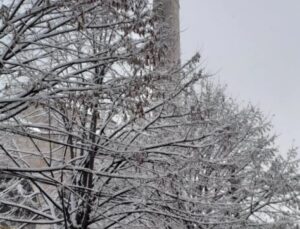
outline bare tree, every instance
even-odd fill
[[[70,0],[66,1],[42,0],[5,1],[2,5],[0,36],[1,76],[0,121],[1,147],[0,222],[26,229],[29,225],[50,228],[217,228],[259,227],[267,228],[276,223],[297,220],[296,203],[297,173],[294,164],[276,157],[273,145],[274,138],[269,135],[269,125],[258,110],[251,107],[242,109],[224,95],[222,90],[210,84],[198,66],[198,54],[182,67],[157,67],[165,56],[166,47],[157,34],[159,29],[149,0]]]
[[[291,149],[288,158],[284,159],[280,156],[274,142],[276,137],[270,133],[271,125],[257,108],[250,105],[242,108],[231,99],[226,97],[221,87],[217,86],[208,81],[203,80],[197,88],[198,92],[192,103],[190,116],[191,120],[186,142],[179,145],[181,153],[186,150],[186,154],[191,156],[189,160],[181,160],[176,163],[176,184],[180,189],[176,191],[184,196],[190,197],[191,205],[182,201],[181,205],[184,210],[196,215],[203,221],[199,224],[188,223],[188,228],[272,228],[277,225],[292,225],[299,220],[299,212],[297,211],[299,187],[298,162],[294,160],[297,154],[296,149]],[[189,142],[188,139],[195,139],[201,135],[202,139]],[[183,133],[179,129],[176,133]],[[186,120],[179,123],[187,123]],[[183,111],[188,109],[184,107]]]

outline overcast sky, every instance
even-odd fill
[[[188,58],[198,50],[203,58],[203,65],[209,73],[215,73],[215,78],[228,85],[227,94],[241,101],[249,101],[263,110],[265,114],[272,118],[275,131],[279,135],[278,144],[284,152],[293,144],[300,147],[300,36],[300,0],[183,0],[181,4],[181,48],[183,59]]]

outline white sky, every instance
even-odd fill
[[[284,153],[292,144],[300,147],[300,44],[300,0],[183,0],[181,4],[181,48],[183,59],[187,59],[197,51],[202,55],[203,65],[209,73],[215,73],[215,78],[228,85],[227,94],[241,101],[249,101],[260,108],[270,117],[274,114],[273,121],[275,132],[279,135],[278,144]]]

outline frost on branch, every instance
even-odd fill
[[[0,223],[20,228],[27,228],[31,226],[51,228],[190,228],[271,228],[275,225],[293,225],[298,218],[298,182],[297,163],[276,156],[277,150],[274,146],[274,137],[270,131],[270,125],[259,111],[251,106],[242,108],[224,94],[223,89],[212,84],[198,67],[199,54],[183,66],[157,67],[157,63],[164,57],[164,48],[158,37],[150,1],[82,0],[57,1],[53,0],[23,0],[9,2],[5,19],[1,18],[0,39],[0,72],[0,141],[1,173],[0,196]]]

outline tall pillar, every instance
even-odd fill
[[[165,58],[163,65],[169,65],[173,66],[180,65],[180,20],[179,13],[180,7],[179,0],[153,0],[153,7],[158,17],[158,24],[160,31],[160,38],[164,44],[166,44]]]

